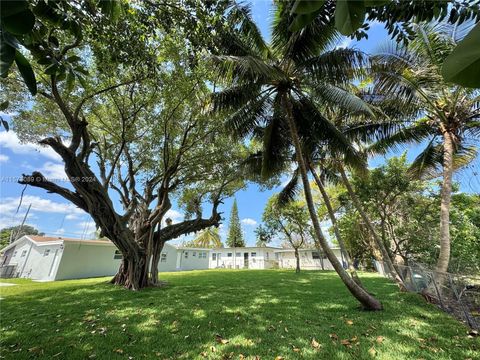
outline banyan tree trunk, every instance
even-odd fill
[[[161,251],[162,251],[164,246],[164,242],[159,241],[155,241],[153,245],[151,260],[150,273],[150,281],[152,285],[157,285],[159,282],[158,273],[159,273],[158,269],[158,265],[160,260]]]
[[[129,258],[125,256],[116,275],[112,278],[111,283],[116,285],[120,285],[128,289],[136,291],[146,287],[149,285],[148,273],[148,269],[147,254],[135,254]]]

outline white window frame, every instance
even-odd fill
[[[23,250],[20,257],[25,257],[27,254],[27,250]]]
[[[167,262],[167,253],[161,253],[160,261],[161,263],[166,262]]]
[[[113,259],[116,260],[123,259],[123,256],[120,250],[116,249],[118,250],[115,250]]]
[[[227,253],[227,257],[229,257],[229,258],[233,256],[233,253],[229,252],[231,253]]]
[[[257,253],[255,252],[251,252],[250,255],[252,258],[256,257]]]
[[[187,259],[188,259],[188,254],[189,256],[188,251],[184,251],[184,258]]]
[[[44,257],[49,256],[49,255],[51,251],[51,249],[45,249],[43,255]]]

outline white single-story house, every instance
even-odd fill
[[[57,237],[50,237],[26,235],[1,250],[0,265],[0,277],[14,277],[29,278],[39,280],[60,280],[114,275],[118,269],[122,258],[121,254],[112,242],[105,240],[85,240]],[[285,249],[274,247],[209,248],[198,248],[178,246],[167,243],[162,250],[158,267],[160,272],[209,269],[219,268],[242,269],[296,268],[296,261],[293,249]],[[333,268],[325,256],[314,249],[300,249],[300,267],[307,270],[332,270]],[[340,260],[340,252],[339,248],[332,248],[334,252]]]
[[[0,261],[0,275],[7,277],[13,277],[30,278],[38,280],[57,280],[114,275],[118,269],[122,257],[112,242],[103,240],[84,240],[55,237],[49,237],[28,235],[20,238],[1,250],[2,254]]]

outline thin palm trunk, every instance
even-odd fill
[[[315,234],[324,252],[337,273],[350,292],[362,305],[366,310],[382,310],[383,307],[381,303],[353,281],[353,280],[344,269],[330,248],[322,232],[316,212],[310,186],[308,179],[307,169],[300,142],[295,122],[293,117],[292,104],[284,93],[282,101],[286,111],[289,128],[293,143],[295,148],[296,156],[300,171],[307,205],[315,232]]]
[[[355,207],[359,213],[370,232],[378,249],[382,255],[382,259],[387,268],[388,273],[392,276],[395,281],[402,291],[406,290],[406,287],[393,262],[389,255],[385,245],[382,240],[378,235],[375,230],[372,223],[364,210],[349,181],[344,169],[340,163],[339,167],[339,171],[343,182]]]
[[[360,280],[354,267],[348,252],[347,252],[345,244],[341,235],[339,231],[336,219],[335,213],[331,204],[330,199],[324,187],[323,183],[318,175],[315,170],[313,166],[309,166],[311,172],[315,180],[315,182],[321,193],[324,202],[328,212],[334,230],[335,236],[337,240],[344,257],[350,274],[352,278],[359,286],[363,286]]]
[[[440,250],[436,268],[436,271],[441,272],[447,272],[449,263],[450,253],[450,236],[449,225],[450,221],[449,217],[450,209],[452,186],[453,162],[453,156],[454,146],[452,136],[452,134],[446,132],[444,136],[444,147],[443,170],[443,180],[441,192],[440,228]]]

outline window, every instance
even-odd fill
[[[241,256],[241,252],[237,252],[236,255],[236,257],[240,257]]]
[[[212,260],[216,260],[217,254],[216,253],[212,253]]]
[[[115,250],[114,257],[114,259],[122,259],[123,257],[121,252],[119,251],[121,250]]]
[[[196,252],[194,252],[196,251],[192,252],[192,256],[195,257],[196,257]]]
[[[207,258],[207,252],[199,252],[199,258]]]
[[[11,256],[14,257],[15,257],[17,253],[17,251],[14,251],[13,255]]]
[[[187,259],[188,257],[188,251],[185,251],[184,254],[184,258]]]
[[[312,254],[312,258],[315,259],[320,259],[320,257],[319,252],[315,251],[313,251]]]
[[[232,257],[232,253],[227,253],[227,257]]]
[[[166,262],[167,260],[167,253],[161,253],[161,257],[160,260],[161,264],[162,262]]]
[[[251,255],[251,257],[256,257],[256,252],[252,252]]]
[[[43,256],[48,256],[50,252],[50,249],[45,249]]]
[[[265,259],[268,260],[269,258],[269,254],[267,251],[265,254]]]
[[[23,250],[21,254],[21,257],[25,257],[27,253],[27,250]]]

